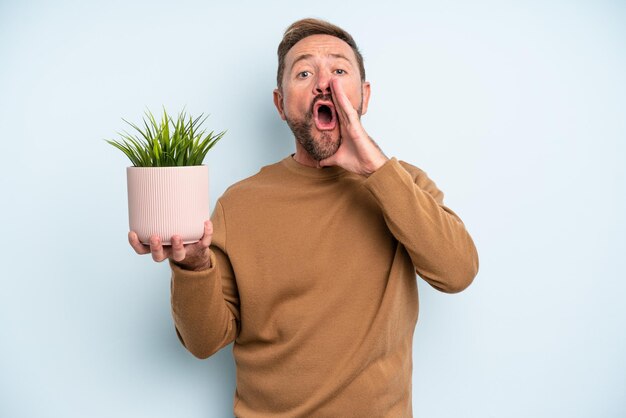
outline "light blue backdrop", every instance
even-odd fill
[[[480,255],[480,273],[472,286],[456,296],[439,293],[419,279],[421,311],[414,341],[413,404],[416,418],[626,417],[626,283],[625,279],[626,149],[626,5],[620,1],[521,1],[303,2],[94,1],[0,1],[0,57],[1,185],[0,417],[231,417],[235,372],[230,346],[204,362],[196,359],[178,343],[170,314],[168,265],[135,255],[125,240],[128,229],[124,155],[103,141],[125,127],[121,117],[139,122],[144,109],[178,111],[185,105],[192,114],[209,113],[208,127],[229,132],[204,161],[210,166],[212,205],[227,186],[294,152],[294,140],[272,105],[277,47],[284,29],[294,20],[309,16],[325,18],[352,32],[363,52],[373,97],[363,125],[387,153],[422,167],[445,193],[445,203],[460,215],[474,239]]]

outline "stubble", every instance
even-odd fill
[[[319,100],[332,100],[331,95],[318,95],[312,102],[311,106],[302,119],[297,119],[285,116],[288,125],[292,131],[296,139],[314,160],[319,161],[328,158],[336,153],[341,143],[342,139],[340,135],[336,141],[332,138],[333,131],[321,131],[316,139],[313,135],[313,129],[315,125],[313,119],[313,110],[315,103]]]

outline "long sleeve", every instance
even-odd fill
[[[443,204],[443,194],[421,169],[397,160],[394,156],[374,173],[365,180],[363,184],[372,194],[381,208],[388,228],[400,243],[404,245],[416,269],[416,273],[436,289],[448,293],[460,292],[470,285],[478,271],[479,265],[478,254],[472,239],[458,215]]]
[[[188,271],[169,261],[172,272],[171,287],[171,307],[177,334],[184,346],[197,358],[207,358],[234,340],[237,336],[240,328],[239,295],[232,267],[227,254],[226,245],[226,228],[223,208],[219,199],[211,218],[213,225],[213,234],[210,253],[212,267],[203,271]]]

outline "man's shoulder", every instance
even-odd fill
[[[224,201],[231,200],[237,200],[244,199],[248,201],[261,197],[263,193],[272,187],[276,187],[285,176],[285,170],[281,160],[271,164],[261,167],[257,173],[243,179],[234,183],[226,189],[220,200]]]

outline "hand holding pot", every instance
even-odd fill
[[[210,268],[211,264],[208,249],[211,243],[213,228],[212,222],[209,220],[204,221],[204,234],[198,242],[191,244],[183,245],[181,236],[175,235],[171,237],[171,246],[163,246],[161,242],[161,238],[155,235],[150,237],[150,245],[145,245],[140,242],[137,235],[134,231],[130,231],[128,235],[129,242],[135,252],[141,255],[151,253],[154,261],[161,262],[168,258],[184,269],[197,271]]]

